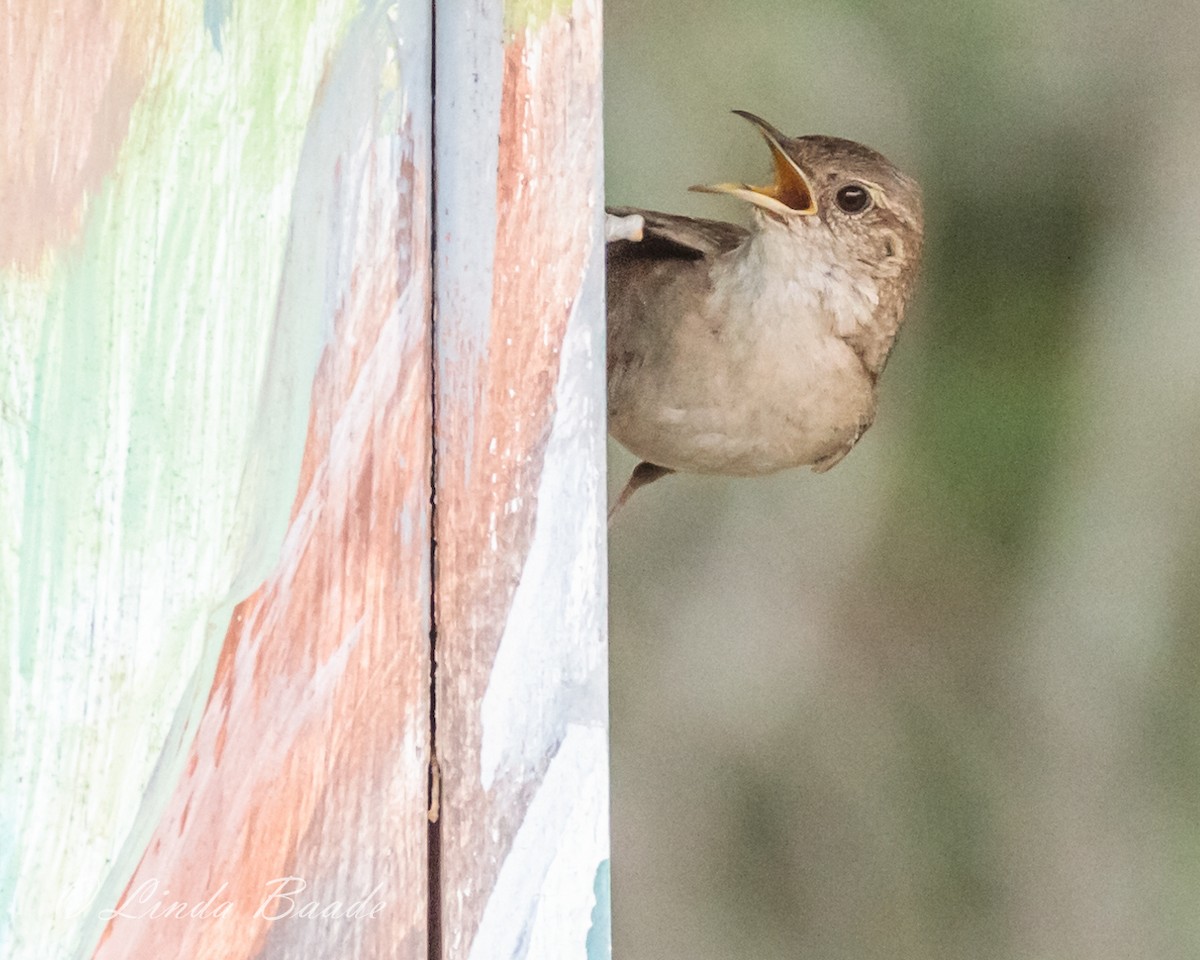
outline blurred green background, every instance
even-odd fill
[[[736,201],[686,193],[688,184],[766,177],[770,162],[754,129],[726,111],[747,108],[791,134],[822,132],[864,140],[919,177],[926,191],[927,247],[921,292],[883,379],[879,420],[849,458],[828,475],[790,472],[755,481],[673,476],[638,493],[610,534],[614,797],[614,951],[619,960],[840,958],[1200,958],[1200,298],[1200,4],[1185,2],[912,2],[736,0],[606,2],[606,154],[608,202],[742,220]],[[612,445],[610,492],[623,483],[635,459]]]

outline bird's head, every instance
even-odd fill
[[[876,151],[851,140],[819,135],[788,138],[758,116],[739,110],[734,112],[756,125],[770,149],[774,168],[773,182],[764,186],[730,183],[691,187],[694,191],[729,194],[753,204],[759,230],[784,231],[814,240],[818,239],[807,231],[824,231],[822,246],[830,246],[842,257],[859,261],[874,277],[909,279],[919,264],[923,235],[923,213],[920,186]]]

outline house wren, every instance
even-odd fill
[[[629,208],[610,208],[607,254],[607,347],[609,430],[618,441],[642,459],[613,508],[610,518],[637,488],[675,471],[742,476],[762,475],[803,464],[824,472],[845,457],[876,417],[876,386],[898,331],[918,272],[924,234],[920,186],[878,153],[856,142],[824,136],[786,137],[761,118],[735,110],[760,130],[774,159],[774,180],[766,186],[726,183],[690,189],[734,196],[753,204],[753,225],[749,231],[732,224]]]

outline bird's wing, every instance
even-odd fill
[[[606,210],[611,215],[620,217],[641,216],[644,221],[642,240],[617,239],[607,243],[607,256],[625,259],[700,259],[721,254],[739,245],[749,233],[737,225],[720,221],[704,220],[628,207],[611,207]]]

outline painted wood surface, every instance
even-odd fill
[[[442,778],[441,820],[442,955],[448,959],[605,957],[609,954],[604,478],[604,347],[602,324],[600,10],[598,1],[510,3],[503,8],[486,2],[439,3],[437,11],[437,210],[436,311],[437,363],[435,612],[437,671],[436,743]]]
[[[430,9],[335,0],[276,3],[6,2],[0,15],[0,130],[0,364],[0,489],[5,497],[0,592],[4,647],[0,954],[7,958],[89,957],[131,957],[425,957],[431,402],[430,367]],[[296,876],[308,885],[299,902],[385,904],[375,919],[297,919],[280,898],[255,915],[277,879]],[[189,905],[184,917],[154,915],[174,902]]]
[[[303,0],[281,7],[232,0],[0,3],[0,378],[0,509],[17,521],[0,527],[0,955],[9,958],[241,958],[608,957],[608,892],[599,1],[439,3],[435,44],[432,5]],[[434,730],[441,763],[440,817],[431,830],[426,816]]]

